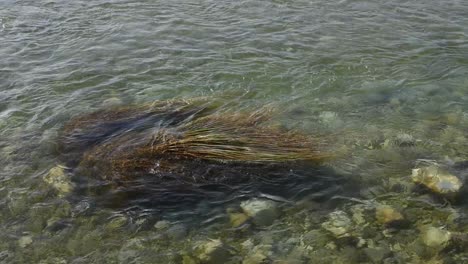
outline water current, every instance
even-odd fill
[[[463,0],[434,1],[298,0],[175,0],[171,1],[95,0],[2,0],[0,4],[0,263],[378,263],[468,263],[468,195],[464,186],[450,195],[440,194],[440,188],[415,184],[411,170],[432,164],[445,170],[463,184],[467,175],[468,143],[468,2]],[[102,204],[104,198],[70,191],[67,186],[77,187],[73,172],[61,158],[60,136],[69,119],[90,113],[122,107],[134,107],[157,101],[198,99],[222,101],[217,110],[220,114],[248,112],[264,108],[271,109],[271,120],[285,131],[296,131],[314,138],[335,156],[320,165],[274,171],[281,180],[216,190],[212,196],[179,206],[162,206],[158,196],[147,198],[150,204],[120,197]],[[233,177],[245,171],[219,169],[224,177]],[[47,180],[59,176],[63,189]],[[272,173],[255,168],[256,175]],[[218,170],[201,166],[195,171]]]

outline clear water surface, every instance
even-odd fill
[[[3,0],[0,7],[0,263],[364,263],[467,263],[468,201],[463,191],[455,201],[442,199],[427,192],[414,190],[410,172],[422,158],[450,165],[468,160],[468,2],[461,0],[437,1],[353,1],[253,0],[231,1],[146,1],[117,0],[113,1]],[[278,207],[272,225],[260,226],[251,223],[235,228],[231,225],[232,209],[248,198],[241,193],[222,204],[211,201],[168,213],[148,208],[94,208],[92,198],[74,199],[58,195],[42,180],[48,171],[60,163],[57,157],[57,138],[61,128],[71,117],[116,105],[129,105],[160,100],[202,97],[225,98],[234,112],[244,108],[254,109],[266,105],[279,111],[273,118],[287,128],[332,139],[330,148],[342,155],[324,165],[345,182],[354,184],[327,186],[335,193],[324,201],[311,194],[296,199],[275,193],[257,193],[257,199],[274,200]],[[400,211],[407,223],[404,227],[381,226],[375,213],[382,204]],[[425,235],[431,227],[439,242],[447,230],[452,237],[448,245],[430,246]],[[341,238],[326,228],[338,213],[346,215],[338,225],[348,234]]]

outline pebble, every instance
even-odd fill
[[[251,254],[244,258],[244,259],[242,262],[242,264],[259,264],[268,263],[268,257],[264,254],[261,252],[258,251]]]
[[[0,251],[0,263],[9,263],[8,260],[12,258],[14,258],[14,254],[11,252],[7,250],[3,250],[5,251]]]
[[[272,251],[273,246],[270,244],[260,244],[256,246],[244,257],[242,264],[257,264],[272,263],[272,261],[270,258],[273,252]],[[276,245],[280,248],[282,246]]]
[[[198,254],[198,259],[202,262],[200,263],[212,264],[225,263],[230,260],[231,254],[229,251],[225,246],[219,239],[214,239],[216,240],[211,240],[205,243],[200,246],[201,251],[199,255]]]
[[[458,192],[462,188],[462,183],[458,177],[447,172],[435,165],[431,165],[425,167],[417,168],[412,170],[412,178],[413,182],[423,185],[432,191],[439,194],[453,194]]]
[[[67,263],[66,259],[59,257],[52,257],[39,261],[39,263],[37,264],[67,264]]]
[[[71,209],[71,215],[72,217],[76,217],[83,214],[87,213],[91,209],[91,205],[88,201],[84,200],[83,200],[79,202]]]
[[[384,259],[390,255],[391,255],[391,251],[387,248],[382,247],[378,247],[376,248],[367,248],[363,249],[363,250],[365,254],[372,262],[373,263],[382,263],[383,259]]]
[[[180,240],[186,237],[188,233],[188,228],[183,224],[176,224],[171,227],[167,229],[166,233],[169,238],[176,240]]]
[[[126,225],[128,221],[127,217],[123,215],[120,215],[113,218],[106,224],[106,228],[110,229],[111,230],[117,229],[121,228]]]
[[[31,236],[25,236],[21,237],[18,241],[18,243],[21,248],[24,248],[31,244],[32,244],[33,241]]]
[[[335,250],[337,249],[337,245],[332,241],[328,243],[324,246],[328,249],[331,250]]]
[[[275,221],[279,214],[276,202],[269,200],[261,199],[253,198],[255,199],[248,200],[241,203],[240,206],[246,215],[253,219],[254,224],[261,226],[266,226],[270,225]]]
[[[245,240],[245,241],[241,243],[241,245],[243,249],[243,250],[248,251],[252,250],[252,249],[254,246],[254,244],[251,239],[249,239]]]
[[[463,116],[464,115],[460,112],[453,112],[445,114],[447,124],[450,125],[458,125],[460,122]]]
[[[249,216],[243,213],[230,213],[229,216],[230,222],[232,227],[236,228],[237,227],[244,225],[250,218]]]
[[[351,209],[352,216],[352,220],[358,225],[364,225],[366,222],[364,213],[366,209],[364,206],[360,205],[354,205]]]
[[[102,102],[102,107],[107,108],[118,106],[123,104],[121,103],[123,103],[121,99],[117,97],[112,97],[107,99]]]
[[[65,171],[65,167],[58,165],[54,167],[53,167],[43,179],[44,181],[58,191],[59,195],[59,196],[63,196],[72,191],[73,187],[73,186],[70,179],[66,176]]]
[[[357,248],[361,248],[365,246],[367,244],[366,240],[360,237],[359,236],[358,241],[356,245]]]
[[[169,221],[165,220],[161,220],[159,221],[154,224],[154,228],[160,230],[168,229],[169,228],[171,223]]]
[[[338,210],[338,211],[331,212],[329,216],[329,220],[325,222],[321,225],[324,229],[332,233],[336,238],[347,237],[350,235],[349,232],[352,227],[352,222],[345,212],[341,211]]]
[[[422,242],[427,246],[433,248],[443,249],[447,246],[451,239],[451,234],[449,231],[441,229],[442,228],[433,227],[429,227],[424,230],[423,231],[421,235]]]
[[[132,238],[125,241],[122,241],[123,244],[119,251],[118,255],[118,259],[119,263],[141,263],[141,252],[144,248],[144,244],[142,239],[138,238]]]
[[[381,224],[387,225],[397,221],[400,221],[404,219],[403,215],[395,209],[390,206],[386,205],[381,205],[376,208],[376,212],[375,214],[377,222]]]
[[[338,116],[338,114],[334,112],[328,111],[324,111],[319,114],[319,118],[320,122],[324,124],[333,128],[335,128],[341,126],[343,122],[342,121]]]

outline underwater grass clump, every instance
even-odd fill
[[[256,176],[263,177],[272,173],[265,169],[276,170],[280,167],[286,169],[295,162],[319,163],[332,156],[321,151],[323,142],[313,137],[297,131],[287,131],[271,122],[273,110],[266,107],[253,111],[230,112],[222,108],[220,102],[203,99],[185,101],[181,100],[161,101],[141,106],[111,109],[73,118],[64,128],[62,138],[63,147],[62,152],[66,162],[75,168],[77,174],[108,182],[115,186],[123,186],[136,182],[143,189],[145,182],[160,183],[167,186],[168,182],[197,184],[224,183],[239,181],[243,174],[251,178]],[[279,173],[273,173],[276,178]]]

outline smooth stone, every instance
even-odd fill
[[[390,99],[389,104],[394,107],[400,106],[401,104],[401,102],[399,98],[396,98],[394,97]]]
[[[52,257],[39,261],[39,263],[37,264],[67,264],[67,263],[66,259],[59,257]]]
[[[176,224],[171,227],[167,229],[166,234],[169,238],[177,240],[180,240],[186,237],[188,233],[188,231],[187,227],[183,224]]]
[[[32,244],[33,240],[31,236],[25,236],[21,237],[18,241],[19,246],[22,248],[24,248],[31,244]]]
[[[231,254],[229,251],[225,246],[219,239],[214,239],[216,240],[212,240],[205,243],[200,246],[201,251],[199,255],[198,254],[198,258],[202,263],[211,264],[225,263],[230,260]]]
[[[447,172],[435,165],[429,165],[429,166],[418,168],[412,170],[412,178],[413,182],[423,185],[432,191],[439,194],[451,194],[458,193],[463,185],[461,181],[458,177]]]
[[[337,113],[329,111],[324,111],[319,114],[319,118],[320,122],[330,127],[338,127],[342,125],[343,121],[339,118]]]
[[[382,144],[382,148],[387,149],[392,146],[392,141],[389,139],[385,139],[383,143]]]
[[[463,117],[463,113],[461,112],[453,112],[445,114],[447,124],[450,125],[458,125]]]
[[[254,244],[251,239],[249,239],[245,240],[245,241],[241,243],[241,245],[244,251],[249,251],[253,249],[254,245]]]
[[[106,225],[106,228],[113,230],[113,229],[117,229],[121,228],[126,225],[128,221],[127,217],[126,217],[122,215],[115,217],[110,220]]]
[[[87,213],[91,208],[91,206],[90,202],[83,200],[79,202],[71,209],[71,215],[72,217],[76,217],[83,214]]]
[[[66,194],[71,192],[73,189],[73,184],[72,184],[70,179],[65,173],[65,167],[58,165],[49,170],[48,174],[43,178],[44,181],[58,191],[60,197],[61,196],[66,195]]]
[[[15,149],[13,146],[7,146],[3,147],[0,151],[0,155],[10,156],[10,155],[14,153]]]
[[[391,255],[391,251],[387,248],[382,247],[379,247],[375,248],[367,248],[363,249],[363,250],[365,254],[372,262],[373,263],[382,263],[382,261],[390,255]]]
[[[230,222],[232,227],[236,228],[245,224],[250,218],[249,216],[243,213],[230,213],[229,216]]]
[[[257,251],[245,257],[243,261],[242,260],[242,264],[259,264],[268,263],[268,257],[264,254],[261,252]]]
[[[260,199],[254,198],[255,199],[248,200],[241,203],[240,206],[246,215],[252,217],[254,224],[261,226],[267,226],[272,224],[277,218],[279,214],[276,202],[269,200]]]
[[[150,225],[149,219],[145,218],[140,218],[134,221],[134,225],[132,225],[138,229],[142,229],[141,228],[147,229]]]
[[[367,244],[366,240],[360,237],[359,236],[358,241],[356,244],[357,249],[358,248],[362,248]]]
[[[67,219],[63,219],[55,217],[53,217],[47,221],[46,230],[50,233],[52,233],[60,231],[70,227],[71,225],[71,221]]]
[[[351,208],[352,218],[352,220],[358,225],[363,225],[366,223],[365,214],[364,215],[366,208],[362,205],[356,205]]]
[[[13,215],[22,214],[26,213],[30,210],[30,206],[31,202],[30,203],[28,192],[25,190],[13,189],[15,190],[8,191],[7,198],[6,196],[8,203],[8,207],[10,211]]]
[[[381,205],[376,208],[375,216],[378,223],[386,225],[394,222],[403,220],[404,218],[402,214],[395,209],[390,206],[385,205]]]
[[[195,259],[190,256],[186,255],[185,254],[182,258],[182,264],[198,264],[198,263]]]
[[[428,227],[422,232],[421,237],[423,243],[427,246],[433,248],[443,249],[444,248],[448,245],[451,239],[451,233],[448,231],[439,228],[433,227]]]
[[[9,262],[7,261],[11,259],[14,258],[14,254],[11,252],[7,250],[3,250],[5,251],[0,251],[0,263],[11,263]]]
[[[345,212],[341,211],[335,211],[329,214],[329,220],[321,224],[322,228],[323,228],[331,233],[337,238],[346,237],[350,236],[349,231],[351,230],[352,226],[352,222]]]
[[[337,117],[338,116],[337,113],[329,111],[324,111],[319,114],[319,118],[322,122],[326,123],[330,123],[334,121]]]
[[[118,259],[119,263],[141,263],[141,253],[145,248],[144,244],[142,239],[138,238],[132,238],[125,241],[122,241],[123,244],[119,251],[118,255]]]
[[[325,249],[326,248],[330,250],[336,250],[337,248],[336,242],[335,244],[333,241],[330,242],[325,245]]]
[[[121,103],[123,103],[121,99],[116,97],[112,97],[107,99],[102,102],[102,107],[107,108],[118,106],[123,104]]]
[[[273,252],[272,253],[273,246],[270,244],[260,244],[256,246],[244,257],[242,264],[256,264],[271,263],[272,261],[270,257]],[[279,245],[275,245],[279,248],[278,249],[282,247]],[[278,253],[280,252],[275,252]]]
[[[170,221],[165,220],[161,220],[159,221],[154,224],[154,228],[160,230],[167,229],[169,228],[171,223],[170,222]]]

